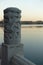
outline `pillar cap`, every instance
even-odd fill
[[[13,7],[8,7],[10,8],[6,8],[4,11],[4,13],[10,12],[14,12],[19,14],[20,12],[21,14],[21,10],[17,8]]]

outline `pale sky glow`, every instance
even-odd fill
[[[43,0],[0,0],[0,21],[3,17],[3,10],[8,7],[15,7],[19,8],[22,12],[21,14],[22,16],[21,20],[26,20],[30,21],[28,20],[32,21],[30,20],[34,21],[39,20],[43,20]]]

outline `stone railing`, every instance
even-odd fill
[[[35,65],[35,64],[28,60],[24,58],[23,50],[23,46],[25,45],[21,44],[21,20],[20,22],[21,14],[21,10],[17,9],[19,8],[13,8],[11,7],[4,10],[4,43],[2,45],[2,56],[1,65]]]
[[[12,65],[37,65],[31,62],[31,61],[26,59],[24,56],[17,55],[13,57],[12,57],[10,62],[11,64]]]

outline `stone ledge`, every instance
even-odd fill
[[[17,47],[18,48],[19,47],[23,47],[25,45],[21,43],[22,44],[4,44],[3,42],[2,46],[10,48]]]

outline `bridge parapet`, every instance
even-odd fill
[[[24,57],[24,56],[17,55],[13,57],[12,56],[11,63],[10,61],[11,65],[37,65],[35,64],[29,60]]]

